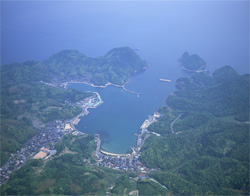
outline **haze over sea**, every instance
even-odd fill
[[[75,49],[88,56],[95,57],[102,56],[115,47],[128,46],[132,48],[141,48],[137,53],[151,65],[147,70],[131,78],[126,88],[141,93],[140,98],[133,94],[123,91],[119,88],[109,86],[105,89],[95,88],[80,84],[70,86],[78,89],[98,91],[105,102],[99,108],[90,110],[90,114],[82,119],[78,126],[80,130],[90,133],[100,132],[104,138],[103,149],[118,153],[125,153],[130,146],[134,146],[136,137],[132,134],[137,132],[145,119],[156,111],[158,107],[164,105],[164,99],[175,90],[174,82],[177,78],[190,75],[180,69],[178,59],[185,51],[198,54],[207,62],[208,68],[211,72],[224,65],[230,65],[241,74],[249,72],[249,1],[208,1],[204,2],[198,1],[148,1],[144,2],[138,1],[119,2],[109,1],[77,1],[73,2],[67,1],[1,1],[1,7],[2,15],[1,64],[16,62],[22,62],[26,60],[43,60],[60,50],[69,49]],[[171,79],[172,83],[158,81],[161,78]]]

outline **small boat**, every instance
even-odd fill
[[[171,80],[165,79],[158,79],[161,81],[168,82],[173,82]]]

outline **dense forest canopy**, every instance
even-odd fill
[[[71,50],[65,50],[53,55],[47,60],[43,61],[44,68],[45,66],[48,71],[53,74],[53,78],[55,81],[60,80],[60,81],[79,80],[87,81],[94,84],[99,85],[104,85],[109,82],[121,85],[127,82],[130,76],[143,69],[147,65],[145,61],[141,60],[139,56],[129,47],[122,47],[113,49],[104,56],[98,58],[94,58],[88,57],[82,54],[77,51]]]

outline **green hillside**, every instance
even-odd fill
[[[53,76],[54,81],[60,80],[58,81],[80,80],[87,81],[94,84],[99,85],[104,85],[109,82],[121,85],[127,82],[130,76],[141,70],[147,65],[145,61],[141,60],[139,56],[130,48],[126,47],[122,47],[120,48],[116,48],[110,51],[104,56],[97,58],[93,58],[87,57],[77,51],[69,50],[65,50],[53,55],[47,60],[42,63],[44,67],[46,67]]]
[[[141,159],[144,164],[151,168],[159,168],[163,171],[152,175],[156,180],[163,184],[176,195],[249,195],[249,75],[239,75],[230,66],[226,66],[215,71],[212,76],[205,73],[199,73],[189,78],[184,78],[177,80],[176,85],[180,90],[169,96],[166,101],[168,107],[163,107],[159,111],[162,115],[158,121],[150,126],[149,130],[161,134],[161,137],[151,136],[142,148],[142,154]],[[173,125],[171,129],[171,123],[177,119]]]
[[[1,187],[1,195],[77,195],[85,194],[92,195],[103,195],[107,184],[104,172],[102,170],[95,168],[88,167],[86,161],[93,161],[90,159],[85,159],[91,157],[91,153],[95,148],[95,143],[92,136],[85,136],[77,137],[68,135],[57,145],[58,153],[49,161],[38,159],[33,159],[20,169],[12,174],[9,181]],[[82,150],[76,152],[75,146],[81,145]],[[70,150],[64,151],[66,146]]]
[[[126,172],[102,167],[95,167],[92,155],[96,147],[95,141],[93,136],[77,136],[67,135],[56,145],[57,153],[47,160],[37,159],[33,159],[29,161],[21,168],[17,171],[13,172],[8,182],[2,185],[1,190],[1,195],[110,195],[139,195],[152,195],[171,195],[170,192],[151,180],[136,180],[137,174],[131,171]]]

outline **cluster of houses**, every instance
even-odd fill
[[[56,120],[49,123],[47,123],[45,128],[41,129],[37,135],[32,138],[22,146],[22,148],[18,151],[16,153],[10,154],[10,159],[6,162],[4,166],[0,168],[0,185],[7,181],[9,179],[10,175],[13,171],[18,169],[25,164],[25,162],[31,158],[36,152],[37,154],[33,157],[36,158],[44,158],[50,155],[50,156],[55,154],[56,150],[53,149],[55,145],[64,135],[69,133],[69,131],[72,131],[72,128],[66,124],[68,126],[66,127],[64,122],[59,120]]]
[[[131,149],[134,151],[130,154],[115,154],[106,152],[100,149],[101,143],[100,139],[98,134],[95,135],[95,139],[97,143],[97,148],[95,152],[95,157],[94,157],[96,161],[95,165],[98,166],[106,167],[124,171],[130,170],[139,172],[142,174],[138,177],[141,179],[145,179],[147,177],[142,173],[146,173],[151,170],[150,169],[143,166],[141,162],[139,160],[140,154],[141,156],[140,150],[145,140],[149,137],[150,133],[147,129],[150,124],[157,121],[157,120],[160,116],[159,112],[155,112],[153,116],[149,116],[144,122],[141,127],[141,132],[138,136],[137,143],[137,147]]]
[[[55,120],[46,124],[45,128],[41,129],[38,134],[25,143],[20,150],[15,153],[10,154],[10,158],[5,164],[5,165],[0,168],[0,185],[7,181],[13,171],[18,169],[25,164],[25,162],[31,158],[39,159],[40,158],[45,159],[55,154],[56,150],[53,149],[56,143],[65,135],[71,133],[74,135],[81,135],[84,133],[79,132],[74,129],[74,121],[72,125],[70,122],[66,123],[60,120]],[[94,95],[72,105],[77,105],[81,107],[85,115],[88,114],[87,108],[94,108],[100,105],[102,101],[99,94]],[[42,83],[46,84],[50,86],[56,86],[55,84],[45,83],[47,82],[39,81]]]
[[[95,157],[96,161],[95,165],[98,166],[106,167],[119,170],[125,171],[129,170],[136,171],[145,171],[149,170],[147,168],[142,166],[142,164],[139,160],[139,156],[138,155],[134,156],[133,155],[129,156],[113,156],[105,155],[100,153],[100,154],[97,155],[96,153]]]

